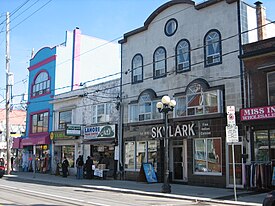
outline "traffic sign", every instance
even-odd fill
[[[226,126],[226,139],[227,143],[231,143],[240,141],[239,140],[238,133],[238,126],[232,125],[234,126]]]
[[[227,114],[234,113],[235,113],[235,106],[227,106]]]
[[[230,126],[236,125],[235,114],[236,113],[230,113],[228,114],[227,115],[227,125],[229,126],[232,125]]]

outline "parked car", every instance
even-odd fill
[[[0,178],[2,178],[5,173],[5,162],[4,158],[0,158]]]
[[[267,194],[263,202],[263,206],[275,206],[275,190],[272,191],[268,193]]]

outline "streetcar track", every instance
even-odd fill
[[[83,206],[83,204],[87,205],[102,206],[109,206],[111,205],[98,203],[90,202],[86,201],[77,199],[76,198],[72,198],[61,196],[49,194],[44,193],[30,190],[13,187],[4,185],[2,185],[0,189],[1,190],[3,190],[3,188],[7,191],[12,191],[18,193],[20,193],[27,196],[36,197],[46,199],[53,201],[64,203],[66,204],[69,203],[70,205]],[[1,199],[3,199],[2,196]],[[19,202],[18,203],[21,205]],[[7,200],[6,198],[5,200]]]

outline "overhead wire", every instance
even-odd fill
[[[121,72],[119,72],[114,74],[113,74],[98,78],[84,82],[83,84],[96,81],[99,80],[101,80],[112,76],[119,75],[119,74],[122,75]],[[96,49],[109,43],[111,42],[108,42],[96,48],[94,48],[81,54],[82,55],[88,53],[88,52],[96,50]],[[223,41],[236,37],[240,34],[236,34],[234,35],[233,35],[223,39],[220,40]],[[189,51],[192,51],[203,48],[206,46],[204,45],[194,48],[193,48]],[[72,86],[65,86],[60,88],[56,88],[53,90],[63,89]],[[156,62],[151,62],[145,65],[144,66],[144,67],[152,65],[152,64]],[[247,31],[241,32],[244,33],[257,29],[258,27],[255,28]],[[202,62],[194,63],[192,66],[205,62],[203,60]],[[175,55],[173,55],[168,57],[166,59],[175,57]],[[133,70],[134,69],[130,69],[126,71],[132,72]],[[273,21],[265,25],[267,25],[275,22]],[[119,37],[111,41],[112,42],[119,38],[121,37]],[[232,53],[239,51],[240,50],[235,50],[237,51],[233,51]],[[173,74],[176,71],[172,71]],[[65,60],[68,61],[73,59],[68,59],[70,60]],[[131,84],[131,82],[127,83],[130,84]],[[59,64],[63,63],[65,62],[62,62]],[[229,77],[225,77],[223,78],[227,78]],[[153,77],[148,77],[151,78]],[[209,78],[211,78],[210,76]]]

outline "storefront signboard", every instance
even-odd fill
[[[67,136],[80,136],[81,134],[81,125],[77,124],[66,124],[66,128],[65,133]]]
[[[107,125],[103,126],[86,126],[84,130],[84,139],[92,139],[109,138],[115,138],[116,134],[115,127],[115,125]]]
[[[266,119],[275,118],[275,106],[264,106],[266,107],[261,107],[249,108],[241,109],[240,112],[241,121],[257,120]]]

